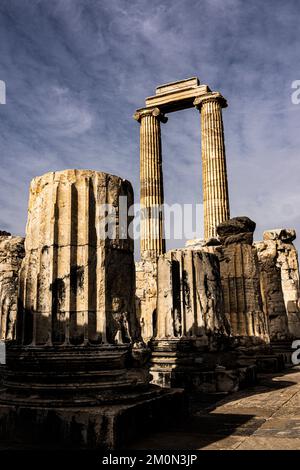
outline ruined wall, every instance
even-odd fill
[[[17,308],[18,288],[18,276],[22,260],[24,256],[24,238],[15,236],[11,236],[8,232],[0,232],[0,340],[10,340],[15,338],[15,325]]]
[[[300,338],[300,319],[299,300],[300,296],[299,281],[299,268],[297,251],[292,241],[296,238],[295,230],[289,229],[274,229],[263,233],[263,241],[255,243],[257,249],[261,268],[261,280],[264,304],[264,308],[269,317],[270,325],[270,332],[272,340],[284,340],[292,337],[296,338]]]
[[[26,255],[23,261],[20,276],[20,313],[18,317],[18,338],[21,343],[34,345],[69,344],[77,345],[91,343],[118,343],[129,342],[131,337],[136,337],[137,326],[134,301],[135,275],[132,238],[120,239],[118,225],[112,238],[104,238],[104,234],[107,218],[102,205],[109,204],[118,211],[119,196],[127,196],[128,207],[133,203],[133,191],[129,182],[118,177],[99,172],[84,170],[67,170],[48,174],[34,179],[31,184],[25,246]]]

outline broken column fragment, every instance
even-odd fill
[[[224,299],[224,304],[226,316],[231,326],[231,334],[234,336],[247,339],[264,343],[269,343],[268,319],[263,307],[260,286],[260,272],[256,248],[253,245],[253,233],[257,224],[247,217],[236,217],[222,223],[217,227],[217,231],[221,245],[215,248],[215,253],[219,256],[222,287]]]
[[[164,391],[149,384],[150,376],[146,362],[149,355],[141,339],[135,308],[135,269],[133,255],[133,240],[120,232],[118,208],[119,196],[126,196],[128,207],[133,204],[133,191],[130,183],[116,176],[89,170],[68,170],[47,174],[35,179],[31,182],[25,248],[26,252],[20,274],[20,291],[17,318],[17,338],[7,349],[7,363],[0,398],[0,437],[36,445],[59,445],[101,449],[119,447],[140,430],[142,422],[160,418],[169,413],[171,404],[180,407],[182,391]],[[112,227],[113,218],[116,228],[106,237],[108,226]],[[127,210],[126,221],[130,222]]]
[[[117,230],[111,237],[105,237],[104,226],[108,219],[108,215],[104,210],[105,206],[117,217],[119,196],[126,195],[129,206],[133,201],[133,195],[130,183],[118,177],[97,172],[81,170],[68,170],[62,172],[50,173],[35,179],[31,182],[26,240],[26,254],[20,274],[20,311],[18,325],[18,340],[23,344],[39,345],[68,344],[78,345],[123,342],[119,339],[116,316],[122,316],[124,325],[128,323],[128,335],[135,337],[134,281],[133,243],[130,238],[120,239]],[[116,312],[116,302],[119,306]]]
[[[296,232],[292,229],[276,229],[263,232],[263,241],[255,243],[258,253],[261,269],[262,287],[264,303],[264,307],[269,317],[270,325],[271,340],[286,340],[300,337],[300,317],[299,300],[300,296],[299,279],[299,268],[297,251],[292,241],[296,238]]]
[[[214,340],[214,336],[226,334],[226,320],[223,313],[222,296],[220,287],[219,266],[217,258],[209,253],[186,250],[173,250],[159,257],[158,264],[157,324],[156,340],[167,338],[174,339],[193,338],[193,341],[207,345]]]
[[[150,344],[152,349],[151,365],[151,373],[153,377],[153,382],[163,387],[170,387],[183,386],[188,389],[206,392],[232,391],[237,389],[242,383],[255,380],[255,367],[239,367],[236,360],[237,356],[230,348],[230,328],[224,312],[218,257],[211,253],[186,249],[172,250],[158,258],[158,268],[157,320],[155,336]]]
[[[12,236],[7,232],[2,231],[0,234],[0,340],[11,340],[15,338],[15,326],[17,309],[18,289],[18,277],[21,263],[25,253],[24,248],[24,237]]]

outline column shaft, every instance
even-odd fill
[[[228,188],[226,162],[223,125],[222,116],[222,107],[226,106],[226,102],[222,96],[218,93],[213,93],[197,99],[194,104],[197,106],[201,113],[202,152],[203,203],[204,205],[204,238],[207,239],[216,236],[216,228],[222,222],[230,218]]]
[[[141,258],[156,258],[165,251],[163,208],[164,197],[163,188],[162,160],[161,147],[161,138],[160,121],[166,122],[166,118],[162,116],[157,108],[148,110],[146,109],[135,114],[134,118],[140,122],[140,201],[142,213],[141,216]]]

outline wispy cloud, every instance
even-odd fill
[[[300,78],[298,24],[300,6],[297,0],[281,1],[206,0],[196,1],[91,0],[2,0],[0,6],[0,78],[7,84],[7,104],[0,106],[0,174],[1,228],[23,234],[25,225],[28,187],[31,178],[48,171],[70,167],[91,168],[118,174],[132,181],[138,200],[139,184],[139,127],[130,117],[159,84],[196,75],[205,83],[222,92],[229,102],[229,107],[224,112],[224,119],[232,215],[248,215],[257,222],[257,239],[263,230],[277,226],[294,226],[300,234],[300,186],[298,182],[300,171],[299,149],[300,145],[299,119],[300,106],[292,105],[290,98],[292,81]],[[200,117],[196,109],[169,115],[169,122],[163,126],[163,158],[166,202],[200,202],[201,195]]]

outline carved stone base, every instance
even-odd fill
[[[293,350],[291,346],[292,346],[292,341],[288,340],[290,341],[275,341],[271,342],[272,350],[274,353],[283,355],[284,361],[287,366],[291,366],[292,364],[292,358]]]
[[[175,367],[165,365],[162,367],[151,367],[151,373],[153,377],[153,383],[160,385],[162,387],[171,388],[175,386],[179,386],[189,390],[206,393],[235,392],[241,388],[255,384],[257,380],[256,375],[257,370],[255,365],[242,368],[232,369],[232,370],[217,368],[215,370],[205,371],[197,370],[197,367],[192,368],[178,369]]]
[[[242,387],[251,385],[256,382],[256,368],[255,364],[240,366],[238,362],[238,352],[230,350],[223,350],[209,351],[204,348],[197,350],[193,341],[171,340],[162,340],[152,342],[153,352],[151,358],[151,366],[150,371],[153,383],[165,388],[181,387],[186,390],[207,393],[232,392],[237,390]]]
[[[10,449],[23,447],[41,449],[50,447],[66,449],[71,448],[96,449],[101,450],[122,448],[136,436],[141,434],[145,429],[150,430],[168,424],[173,415],[177,420],[185,409],[184,391],[178,389],[164,390],[158,387],[152,386],[145,392],[123,394],[111,393],[111,400],[114,399],[114,404],[78,406],[61,407],[31,406],[30,401],[27,405],[0,404],[0,439],[3,446],[7,443]]]
[[[3,384],[6,390],[0,397],[0,402],[12,404],[53,407],[58,406],[71,406],[75,404],[92,405],[110,402],[114,393],[126,393],[140,389],[145,390],[148,386],[150,378],[145,362],[150,352],[145,348],[132,349],[130,345],[75,346],[41,347],[8,345],[7,350],[7,366],[4,372]]]
[[[22,347],[10,344],[7,348],[7,364],[4,370],[3,386],[0,390],[0,440],[8,440],[9,446],[27,445],[35,447],[52,446],[106,449],[114,449],[123,445],[143,429],[159,424],[173,416],[173,409],[183,409],[183,390],[164,390],[154,385],[149,385],[150,377],[147,365],[149,350],[144,347],[133,348],[130,344],[91,346],[56,346],[40,347],[34,346]]]

